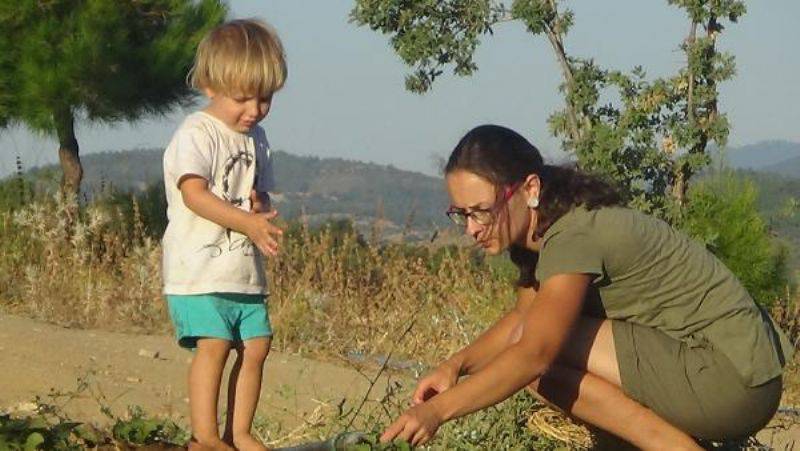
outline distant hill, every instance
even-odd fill
[[[737,169],[767,170],[767,168],[778,166],[785,162],[793,159],[800,158],[800,143],[780,140],[764,141],[758,143],[737,147],[732,147],[728,148],[721,154],[721,158],[727,166]],[[796,173],[792,176],[800,176],[800,173]],[[712,152],[719,152],[717,149]]]
[[[442,179],[383,165],[340,159],[299,156],[276,150],[275,156],[278,207],[284,217],[295,218],[304,212],[311,222],[319,222],[329,218],[353,218],[363,231],[380,216],[386,236],[399,234],[405,229],[411,229],[413,238],[423,239],[430,234],[432,229],[447,226],[447,220],[443,213],[448,203]],[[800,263],[800,218],[797,214],[785,216],[786,204],[800,197],[800,156],[784,159],[772,165],[759,165],[762,170],[738,169],[739,173],[754,180],[760,191],[759,209],[777,234],[785,239],[793,249],[794,262]],[[162,185],[161,149],[140,149],[138,150],[88,154],[82,157],[85,170],[83,192],[90,193],[111,189],[117,191],[142,191],[155,184]],[[792,153],[795,145],[800,150],[800,144],[773,142],[778,144],[761,147],[757,145],[734,149],[733,156],[764,155],[773,160]],[[31,170],[29,177],[57,181],[61,171],[56,165]],[[737,157],[740,164],[747,159]]]
[[[294,218],[304,212],[313,221],[333,217],[349,217],[359,222],[371,222],[378,218],[385,219],[382,223],[386,234],[399,233],[406,227],[421,233],[447,224],[447,219],[443,213],[448,203],[442,179],[388,166],[340,159],[299,156],[275,150],[276,202],[283,217]],[[135,150],[88,154],[81,157],[85,175],[81,190],[89,194],[110,189],[117,191],[142,191],[154,184],[162,184],[162,149],[139,149]],[[55,165],[30,170],[30,177],[48,179],[59,170]]]
[[[800,156],[799,156],[782,161],[781,162],[761,168],[758,172],[766,172],[775,173],[792,178],[800,178]]]

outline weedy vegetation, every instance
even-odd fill
[[[363,235],[347,221],[335,221],[313,229],[302,221],[281,224],[286,230],[280,258],[268,260],[271,317],[277,326],[273,344],[276,349],[340,363],[360,358],[358,368],[373,384],[379,375],[415,377],[470,341],[513,303],[516,269],[504,258],[486,258],[465,245],[412,245],[382,240],[378,229]],[[72,327],[103,328],[132,332],[169,333],[170,327],[161,291],[159,236],[163,229],[163,212],[147,205],[151,198],[110,193],[88,202],[40,192],[23,180],[12,179],[0,185],[0,300],[2,310]],[[105,408],[109,425],[99,428],[66,418],[53,402],[38,398],[33,412],[0,414],[0,449],[78,449],[114,446],[184,445],[189,436],[184,428],[174,420],[156,417],[135,407],[118,417]],[[427,449],[586,449],[592,444],[588,430],[544,408],[525,392],[496,407],[445,425]],[[406,407],[408,393],[392,382],[384,393],[366,393],[362,399],[344,399],[338,404],[321,404],[300,426],[289,429],[274,420],[258,417],[254,430],[270,447],[330,438],[345,430],[380,431]],[[771,291],[772,312],[796,342],[799,332],[796,297],[788,286],[783,292]],[[406,449],[363,442],[358,449]]]

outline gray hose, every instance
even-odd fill
[[[343,432],[330,439],[325,441],[311,442],[294,446],[279,448],[275,448],[274,451],[343,451],[348,446],[364,443],[368,443],[366,434],[359,432]]]

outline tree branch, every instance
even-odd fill
[[[558,17],[557,6],[553,0],[548,0],[556,18],[554,24],[546,22],[544,24],[545,33],[555,53],[561,69],[566,85],[566,97],[565,101],[567,110],[567,115],[572,141],[577,142],[582,136],[578,124],[578,118],[574,106],[570,100],[570,96],[573,92],[574,88],[574,76],[572,68],[568,61],[561,36],[557,31],[558,25]]]
[[[688,67],[688,82],[687,105],[687,116],[689,124],[693,124],[695,115],[693,94],[694,95],[695,76],[691,67]],[[689,35],[686,42],[688,51],[696,43],[696,36],[697,22],[693,20],[690,29]],[[691,58],[687,51],[687,66],[689,66]]]

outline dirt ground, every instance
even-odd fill
[[[191,353],[179,348],[170,336],[137,335],[96,330],[69,329],[13,315],[0,314],[0,411],[23,410],[32,406],[31,402],[37,395],[49,399],[58,399],[68,417],[82,421],[104,422],[108,419],[100,411],[101,404],[110,407],[115,414],[123,414],[129,405],[142,406],[147,413],[169,415],[175,418],[186,418],[188,413],[186,379]],[[273,351],[267,360],[260,410],[263,417],[280,421],[288,428],[295,427],[323,404],[335,405],[344,398],[356,401],[361,399],[369,387],[369,381],[365,375],[374,375],[374,368],[360,373],[356,369],[308,359]],[[800,440],[800,415],[795,411],[779,414],[769,428],[759,434],[760,441],[774,449],[791,451]],[[81,379],[86,381],[86,388],[73,397],[47,398],[51,390],[63,393],[75,392]],[[373,387],[374,399],[385,392],[387,381],[384,377]],[[400,380],[406,390],[411,389],[412,380]]]
[[[148,414],[167,415],[177,419],[188,418],[187,377],[191,353],[178,347],[171,336],[139,335],[97,330],[69,329],[17,316],[0,314],[0,411],[24,411],[33,407],[32,401],[38,395],[48,402],[54,398],[71,419],[102,424],[110,420],[100,410],[101,406],[109,406],[114,414],[123,416],[129,405],[141,406]],[[353,402],[360,401],[368,389],[376,368],[363,371],[272,351],[267,360],[259,412],[267,421],[279,421],[287,428],[297,427],[322,404],[337,405],[344,397]],[[370,399],[378,398],[385,393],[387,380],[384,376],[373,388]],[[62,393],[76,393],[76,396],[49,397],[52,390]],[[78,391],[80,380],[86,381],[85,389]]]

